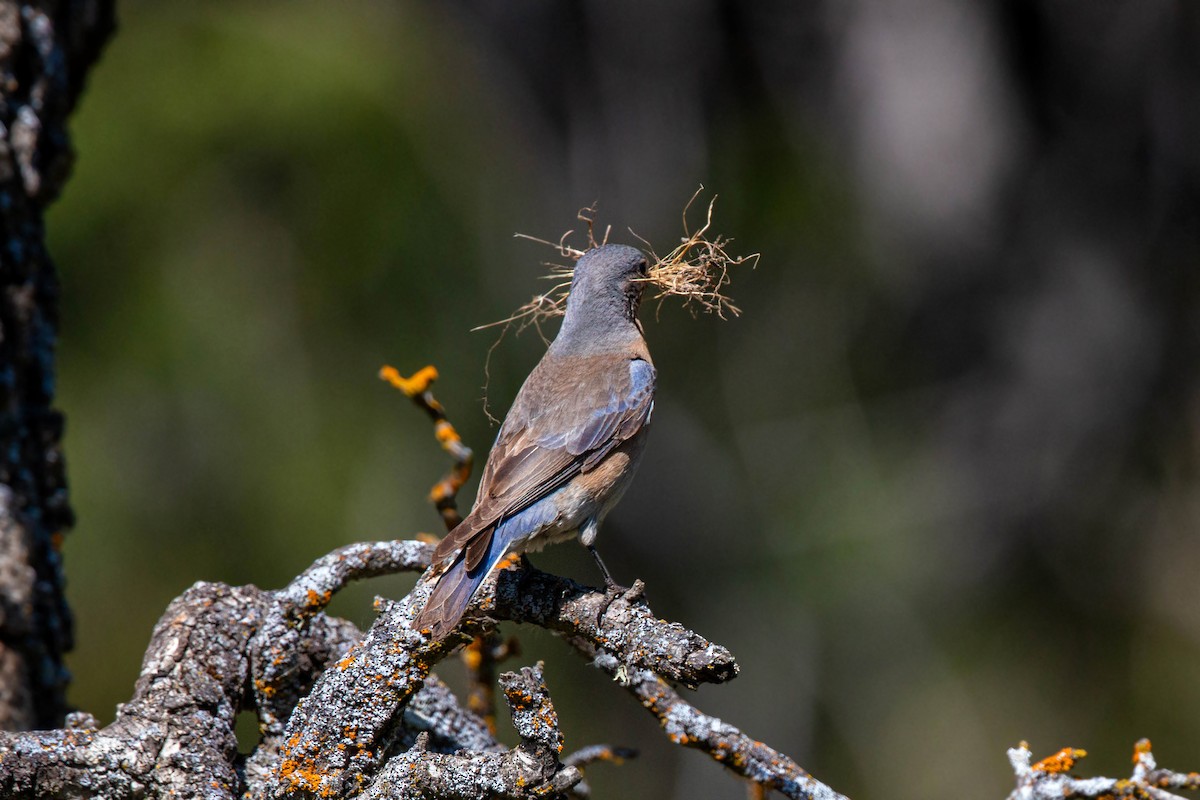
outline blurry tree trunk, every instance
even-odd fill
[[[54,408],[54,349],[57,336],[59,288],[55,270],[45,246],[43,216],[46,206],[61,192],[72,158],[65,123],[77,100],[86,73],[113,28],[112,0],[62,0],[38,3],[0,2],[0,241],[0,698],[0,729],[54,728],[63,722],[68,675],[62,660],[72,641],[72,619],[64,597],[60,543],[73,518],[67,497],[61,442],[63,415]]]

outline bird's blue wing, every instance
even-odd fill
[[[554,490],[578,473],[592,468],[618,445],[632,437],[648,421],[652,413],[656,371],[647,360],[611,357],[597,360],[599,368],[585,371],[588,380],[561,386],[562,381],[547,382],[548,386],[525,387],[506,420],[505,427],[515,428],[507,434],[503,431],[490,457],[480,491],[481,499],[503,499],[506,506],[505,517]]]
[[[543,371],[535,369],[509,412],[484,469],[476,505],[468,519],[440,543],[434,559],[442,560],[465,549],[469,569],[486,559],[493,525],[516,515],[558,489],[580,473],[592,469],[615,448],[632,437],[651,419],[656,374],[648,360],[606,355],[578,370],[580,380],[560,369]]]
[[[628,439],[648,422],[652,414],[656,375],[654,367],[644,360],[636,359],[629,362],[629,381],[627,385],[616,387],[611,391],[606,405],[593,411],[589,419],[565,440],[566,450],[574,456],[585,457],[579,471],[588,472],[617,446]]]

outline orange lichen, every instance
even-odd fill
[[[435,438],[444,445],[450,442],[460,442],[461,438],[455,429],[453,425],[446,420],[439,420],[435,425]]]
[[[1054,774],[1064,773],[1073,768],[1077,760],[1084,758],[1087,754],[1085,750],[1069,747],[1065,747],[1056,753],[1045,758],[1033,765],[1033,770]]]
[[[1132,758],[1133,763],[1138,763],[1144,755],[1149,754],[1152,750],[1151,741],[1147,738],[1141,738],[1135,745]]]
[[[521,553],[510,553],[500,560],[495,567],[496,570],[504,570],[519,565],[521,558]]]
[[[430,387],[438,376],[436,368],[428,366],[420,370],[411,377],[406,379],[395,367],[384,365],[378,375],[410,398],[433,418],[435,426],[435,436],[444,450],[451,455],[455,463],[450,473],[434,486],[429,495],[450,530],[462,520],[455,507],[455,497],[470,475],[473,462],[473,452],[464,445],[460,436],[446,417],[445,409],[432,394]]]
[[[435,367],[430,365],[423,368],[407,379],[396,369],[388,364],[380,369],[379,377],[401,391],[408,397],[413,397],[428,390],[429,386],[438,378],[438,373]]]
[[[334,796],[334,789],[328,785],[323,785],[323,778],[326,773],[309,760],[302,761],[294,758],[285,758],[280,765],[280,776],[286,783],[288,789],[300,789],[316,794],[320,797],[326,798]]]
[[[482,664],[483,656],[481,645],[481,640],[477,638],[471,643],[466,646],[463,651],[462,656],[465,666],[471,670],[478,670]]]
[[[319,593],[314,590],[310,589],[306,591],[306,605],[311,611],[325,607],[329,603],[332,598],[332,591],[327,591]]]
[[[337,662],[336,666],[339,671],[343,671],[353,664],[356,660],[356,656],[352,654],[349,654]]]

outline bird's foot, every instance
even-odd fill
[[[605,594],[614,599],[621,597],[630,590],[618,584],[605,574]]]
[[[640,579],[636,579],[632,585],[628,587],[622,586],[613,582],[607,583],[605,589],[605,593],[609,600],[609,604],[617,600],[621,600],[628,604],[635,604],[644,600],[645,594],[645,583]]]

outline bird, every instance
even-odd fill
[[[657,376],[637,313],[649,271],[646,255],[634,247],[607,243],[586,251],[575,264],[560,331],[518,391],[487,459],[474,505],[468,515],[439,542],[432,556],[432,589],[426,604],[414,619],[414,627],[440,640],[453,631],[485,578],[506,556],[538,551],[545,546],[578,536],[597,563],[609,591],[619,590],[594,547],[600,525],[629,485],[642,455],[653,410]]]

